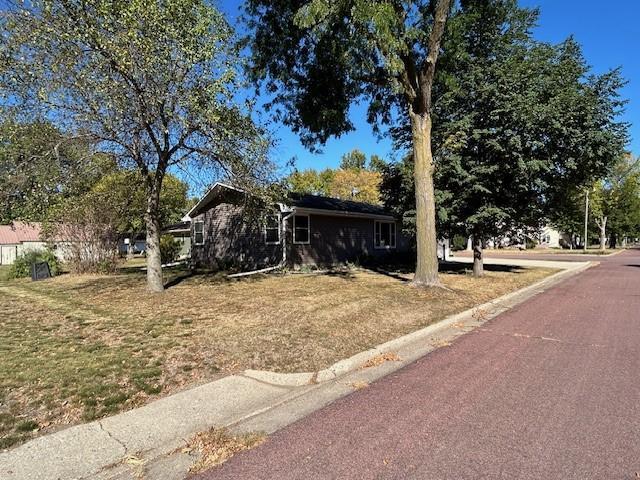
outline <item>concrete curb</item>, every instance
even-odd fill
[[[534,252],[530,253],[515,251],[512,253],[499,254],[491,256],[492,251],[484,251],[483,255],[484,261],[489,260],[502,259],[509,260],[507,259],[516,260],[513,258],[508,258],[509,255],[514,256],[520,256],[524,261],[528,256],[537,255],[545,255],[551,257],[555,255],[562,256],[569,256],[579,258],[582,256],[587,257],[605,258],[617,255],[629,249],[623,248],[607,254],[587,253],[569,253],[565,252],[557,253]],[[451,255],[448,259],[454,259],[458,260],[461,258],[472,258],[472,256],[466,257]],[[559,262],[568,260],[555,260]],[[591,261],[590,259],[584,261],[586,262]],[[535,260],[534,258],[529,260]],[[550,261],[555,261],[553,260],[547,260]]]
[[[564,280],[598,264],[594,261],[580,262],[540,261],[540,262],[564,264],[556,268],[564,268],[563,270],[547,277],[533,284],[467,310],[448,317],[419,330],[391,340],[337,362],[325,369],[314,372],[286,373],[258,370],[244,370],[244,376],[263,382],[278,386],[295,387],[327,382],[341,377],[362,367],[366,362],[384,354],[429,337],[438,331],[446,328],[456,323],[473,318],[481,312],[485,318],[490,318],[540,293]],[[509,302],[517,298],[516,304]],[[515,262],[519,260],[505,259]]]
[[[0,453],[0,478],[10,480],[58,480],[62,478],[113,480],[130,480],[139,478],[127,461],[130,456],[136,462],[144,462],[144,468],[154,480],[182,479],[193,458],[179,450],[194,433],[216,426],[226,426],[232,430],[273,432],[353,391],[355,383],[368,383],[391,373],[437,349],[512,307],[598,263],[556,262],[556,267],[565,269],[534,284],[442,320],[410,334],[392,340],[338,362],[321,371],[289,374],[246,370],[245,375],[234,375],[165,397],[142,407],[86,424],[82,424],[37,438],[12,450]],[[367,361],[387,352],[397,353],[398,361],[377,362],[372,368],[362,368]],[[180,473],[170,470],[168,464],[181,467]],[[42,468],[42,459],[46,459],[46,468]]]

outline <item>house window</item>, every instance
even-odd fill
[[[374,248],[396,248],[396,227],[395,222],[375,221]]]
[[[204,243],[204,221],[198,221],[194,222],[194,245],[203,245]]]
[[[280,244],[280,220],[278,215],[267,215],[265,222],[265,240],[266,244]]]
[[[294,223],[294,229],[293,242],[297,244],[310,244],[310,230],[309,226],[310,224],[308,215],[295,215],[293,223]]]

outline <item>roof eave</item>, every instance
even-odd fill
[[[299,207],[295,207],[296,213],[309,214],[355,218],[366,218],[391,221],[396,221],[395,217],[391,215],[379,214],[360,212],[344,211],[323,209]]]
[[[216,182],[205,194],[200,201],[193,206],[191,210],[186,214],[184,218],[189,218],[189,220],[198,214],[200,208],[205,206],[212,199],[218,189],[224,188],[235,191],[241,193],[247,193],[243,190],[221,182]]]

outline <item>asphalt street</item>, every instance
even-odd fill
[[[599,259],[600,264],[527,301],[460,338],[453,343],[275,433],[262,446],[237,455],[223,465],[201,475],[201,479],[575,479],[640,479],[640,250]]]

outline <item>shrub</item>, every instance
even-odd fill
[[[160,244],[161,260],[163,264],[171,263],[177,259],[182,246],[180,244],[172,235],[163,235],[160,239]]]
[[[451,240],[451,249],[455,251],[465,250],[467,246],[467,237],[457,234],[456,233]]]
[[[9,278],[16,278],[31,277],[31,265],[34,263],[45,262],[49,265],[49,269],[52,276],[58,275],[60,271],[60,262],[52,250],[46,249],[48,250],[33,250],[25,252],[18,256],[11,267],[9,274]]]
[[[112,273],[116,271],[118,259],[118,242],[119,236],[117,230],[118,219],[116,209],[110,207],[109,197],[107,193],[100,193],[91,192],[80,198],[73,197],[55,208],[52,212],[49,220],[45,225],[45,233],[51,241],[57,241],[63,252],[66,264],[72,273]]]

